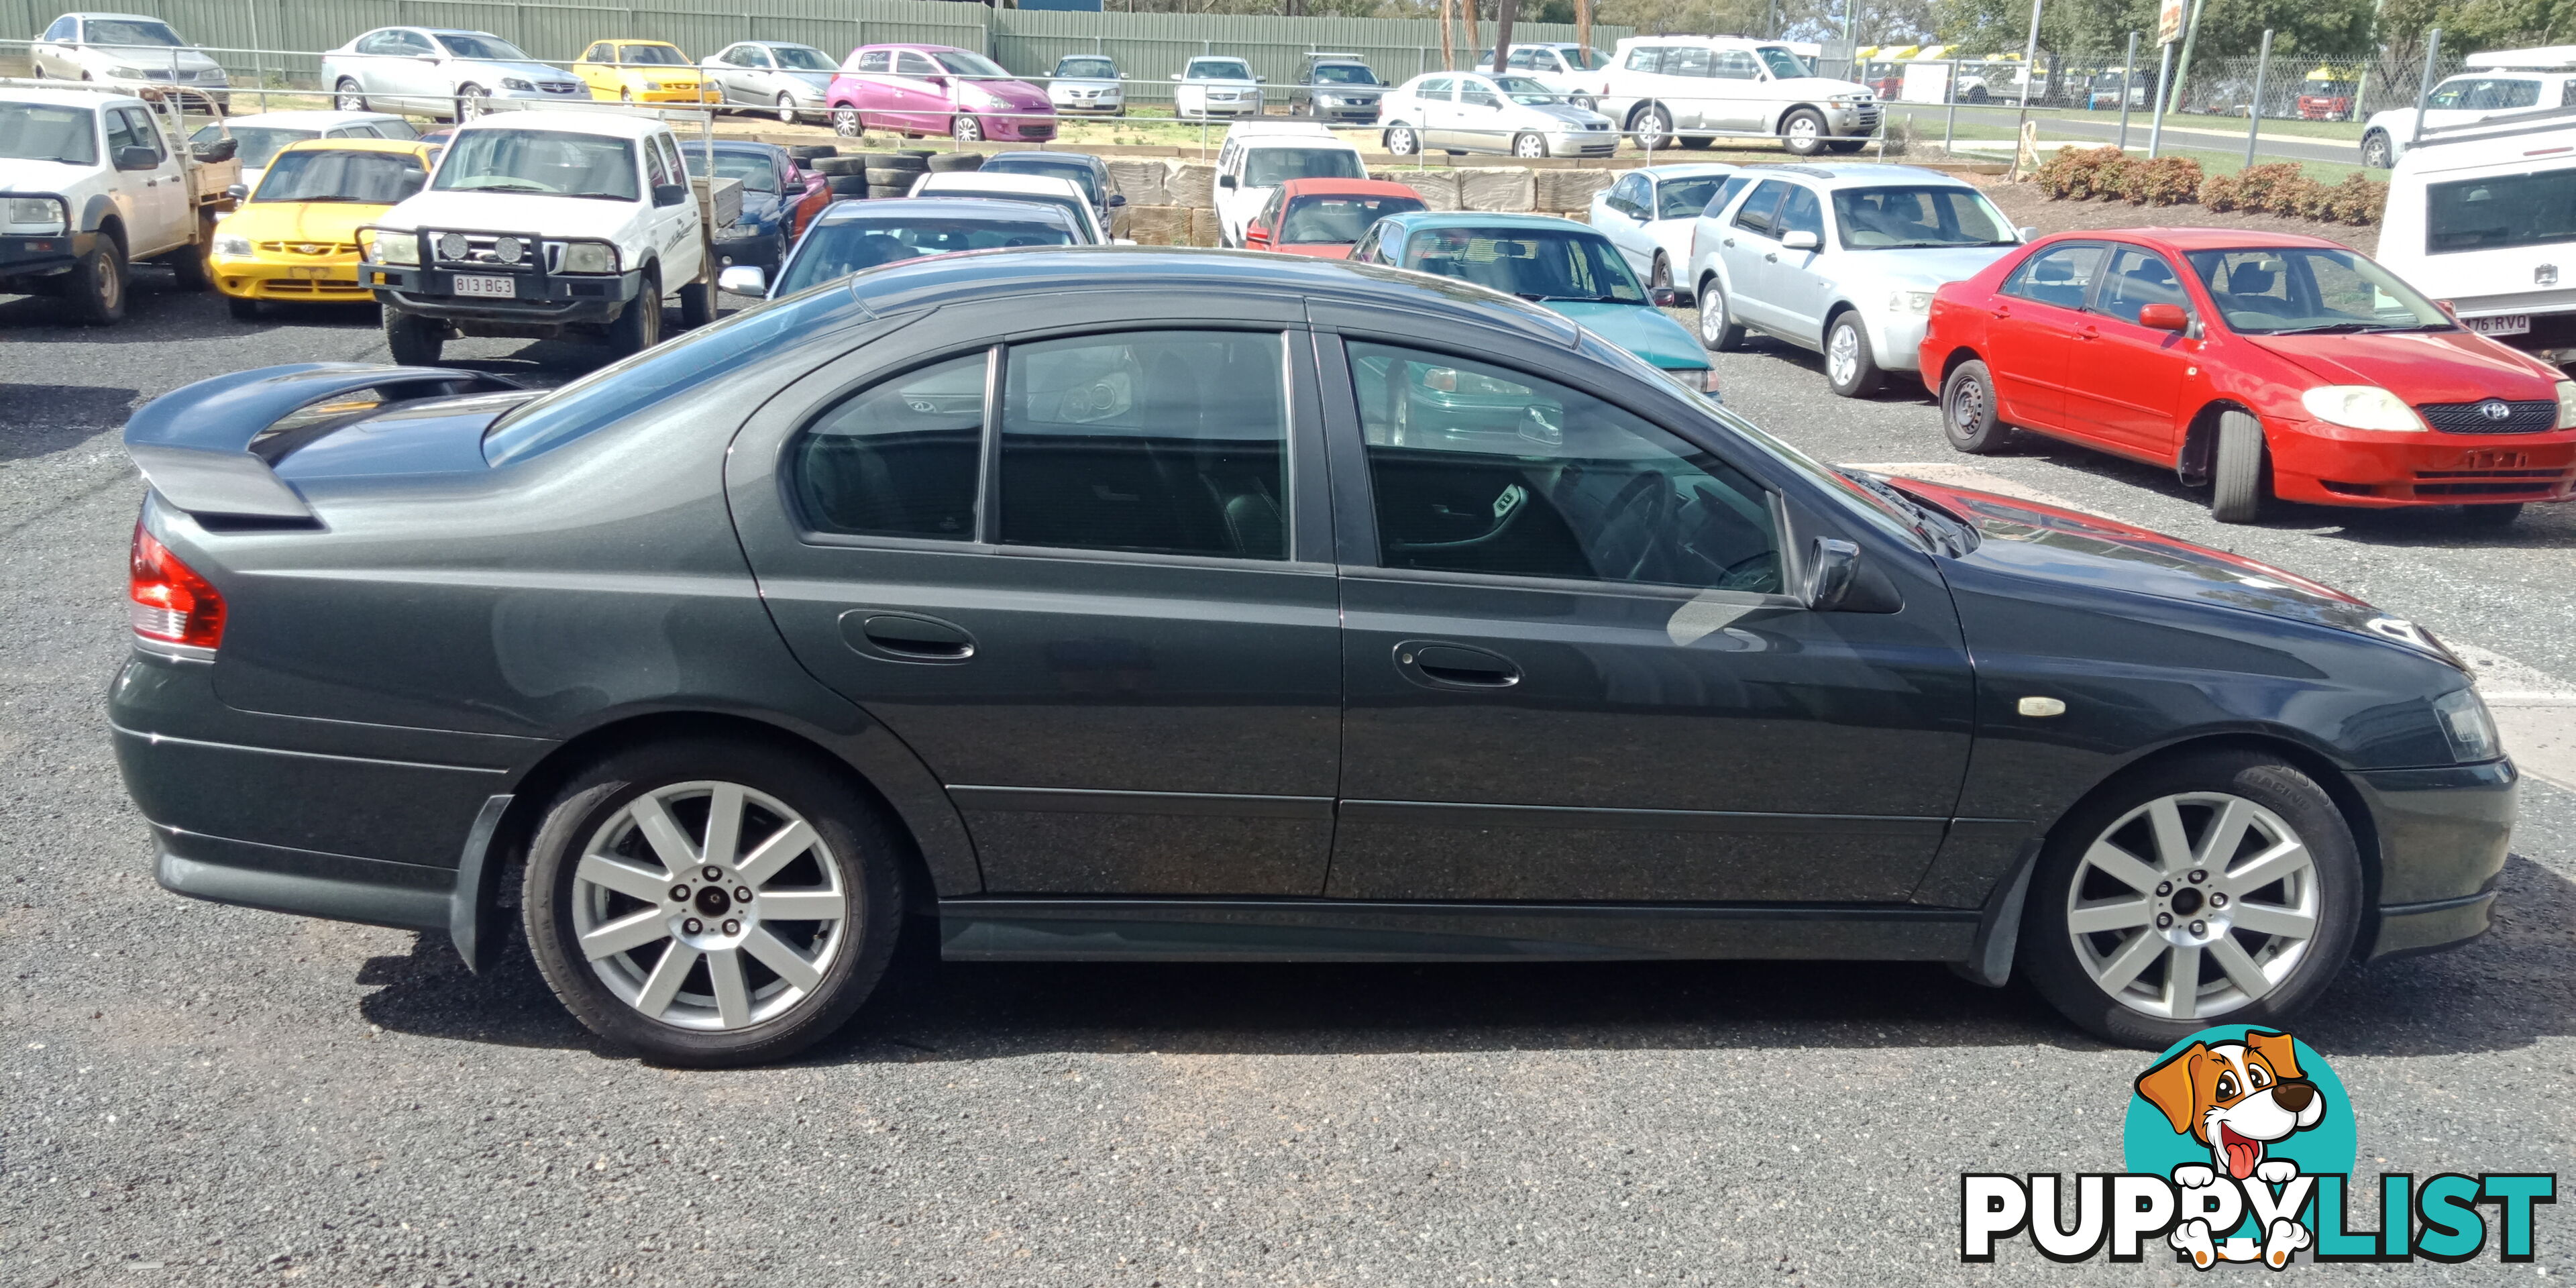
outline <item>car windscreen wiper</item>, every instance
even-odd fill
[[[464,191],[486,191],[549,194],[549,190],[539,185],[518,181],[502,181],[487,183],[460,183],[449,190]]]
[[[2353,334],[2420,330],[2426,328],[2418,324],[2399,325],[2365,322],[2340,322],[2313,326],[2290,328],[2258,333],[2273,335]]]
[[[1533,302],[1596,302],[1634,304],[1644,304],[1644,300],[1633,300],[1607,295],[1582,296],[1562,295],[1549,295],[1523,292],[1518,294],[1520,298]]]

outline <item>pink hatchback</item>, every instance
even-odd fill
[[[1019,80],[980,53],[938,45],[876,45],[854,50],[828,87],[827,102],[837,134],[855,137],[868,128],[897,131],[912,137],[945,132],[961,143],[985,140],[1042,141],[1056,137],[1055,110],[1045,90]]]

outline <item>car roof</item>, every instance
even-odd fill
[[[62,17],[72,17],[80,19],[104,19],[127,20],[156,22],[169,25],[168,20],[153,15],[119,12],[91,11],[74,11],[58,15],[56,22]]]
[[[977,52],[950,45],[916,42],[887,42],[860,46],[858,50],[873,50],[877,49],[896,50],[967,52]]]
[[[1069,213],[1058,205],[981,197],[967,199],[934,196],[861,200],[834,201],[817,219],[816,224],[842,224],[908,216],[966,220],[1025,221],[1033,219],[1058,222],[1071,231],[1080,232]]]
[[[95,109],[111,101],[119,103],[142,102],[138,95],[121,90],[11,86],[0,89],[0,101]]]
[[[1643,175],[1655,180],[1691,177],[1704,177],[1736,173],[1748,167],[1729,163],[1693,162],[1665,164],[1635,168],[1628,173]]]
[[[1421,194],[1410,186],[1396,181],[1372,179],[1326,178],[1307,178],[1292,180],[1279,186],[1284,198],[1320,195],[1378,196],[1407,196],[1420,198]]]
[[[634,38],[607,38],[598,42],[620,47],[631,46],[656,46],[678,48],[673,42],[658,40]]]
[[[1974,189],[1974,185],[1956,176],[1918,166],[1847,162],[1843,163],[1761,163],[1742,167],[1742,172],[1759,176],[1788,175],[1821,182],[1831,187],[1881,187],[1899,184],[1917,185],[1931,183]]]
[[[729,47],[749,45],[776,48],[788,47],[809,48],[818,48],[802,42],[775,40],[739,40],[731,43]]]
[[[2099,240],[2132,242],[2186,253],[2191,251],[2291,247],[2349,250],[2340,242],[2304,234],[2208,227],[2168,227],[2148,226],[2070,232],[2049,235],[2042,242]]]
[[[1089,197],[1071,180],[1050,176],[1012,174],[993,174],[959,171],[930,173],[928,180],[934,191],[1020,193],[1070,197],[1087,202]]]
[[[1033,150],[1011,150],[991,153],[986,156],[984,164],[986,168],[996,161],[1026,159],[1042,159],[1050,163],[1079,165],[1104,173],[1108,167],[1105,159],[1092,154]]]
[[[489,113],[457,127],[457,131],[495,129],[547,129],[633,139],[645,138],[668,127],[658,118],[628,116],[613,112],[556,109]]]
[[[294,110],[235,115],[226,118],[220,123],[230,127],[254,126],[326,128],[330,126],[355,122],[402,119],[388,113],[328,110]]]
[[[1357,150],[1356,146],[1334,135],[1329,128],[1319,123],[1276,121],[1231,123],[1224,139],[1226,143],[1241,143],[1246,147],[1264,144],[1326,144]]]
[[[280,149],[279,155],[289,152],[361,151],[422,155],[441,146],[437,143],[425,143],[413,140],[343,138],[300,140]]]
[[[1605,235],[1587,224],[1558,216],[1522,213],[1463,211],[1423,211],[1388,216],[1384,222],[1397,224],[1405,231],[1445,228],[1512,228],[1563,232],[1568,230],[1599,236]]]

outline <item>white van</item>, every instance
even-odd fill
[[[2476,53],[2463,60],[2467,71],[2440,81],[2426,98],[2420,113],[2426,130],[2470,124],[2503,114],[2576,106],[2576,45]],[[2419,111],[2415,106],[2373,112],[2367,121],[2361,147],[2364,166],[2388,169],[2413,143]]]
[[[2526,123],[2430,133],[2397,161],[2375,259],[2428,296],[2447,303],[2469,328],[2562,365],[2576,363],[2576,108],[2531,114]]]
[[[1811,156],[1829,148],[1838,152],[1856,152],[1879,126],[1881,108],[1871,89],[1859,83],[1814,76],[1807,62],[1786,42],[1703,36],[1643,36],[1619,40],[1597,110],[1619,124],[1642,148],[1661,149],[1678,140],[1689,146],[1706,147],[1718,137],[1767,134],[1779,137],[1792,155]]]
[[[1316,122],[1256,121],[1230,125],[1217,157],[1213,203],[1218,215],[1220,245],[1241,248],[1246,224],[1264,207],[1279,184],[1302,178],[1369,178],[1359,148],[1335,136],[1325,125]]]

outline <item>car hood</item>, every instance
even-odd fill
[[[245,204],[221,221],[221,232],[245,237],[255,242],[266,241],[342,244],[354,242],[354,229],[363,224],[376,224],[391,207],[377,204],[334,202],[254,202]]]
[[[1839,94],[1873,94],[1869,87],[1858,83],[1831,78],[1809,76],[1802,78],[1788,78],[1769,82],[1764,97],[1827,100]]]
[[[404,229],[430,228],[443,230],[542,233],[550,237],[583,236],[616,238],[633,220],[641,204],[619,201],[564,198],[550,195],[431,190],[414,196],[386,211],[379,224]]]
[[[1045,90],[1022,81],[973,80],[961,82],[958,93],[959,102],[980,106],[972,96],[972,91],[981,90],[984,94],[1000,100],[1007,108],[1046,109],[1052,106]]]
[[[1517,105],[1517,115],[1524,119],[1533,119],[1553,124],[1560,123],[1584,128],[1596,122],[1606,123],[1608,118],[1591,110],[1560,103],[1540,105]]]
[[[1931,289],[1950,282],[1967,279],[2015,249],[2016,245],[1985,247],[1958,247],[1868,250],[1852,252],[1847,278],[1874,280],[1890,286],[1906,286]]]
[[[1710,366],[1705,350],[1688,330],[1656,308],[1642,305],[1592,302],[1544,301],[1540,306],[1566,317],[1611,343],[1662,369],[1698,369]]]
[[[1978,549],[1963,557],[2020,577],[2074,581],[2160,598],[2210,604],[2383,638],[2438,653],[2439,647],[2417,628],[2341,591],[2257,561],[2200,546],[2142,528],[2041,503],[1900,476],[1890,479],[1897,487],[1969,521],[1981,538]]]
[[[2536,361],[2505,350],[2463,329],[2433,332],[2286,336],[2243,336],[2254,345],[2291,361],[2330,384],[2383,385],[2411,404],[2479,401],[2490,397],[2517,400],[2554,399],[2555,377],[2536,371]]]
[[[0,160],[0,190],[21,193],[46,193],[65,194],[70,187],[100,172],[96,166],[64,164],[50,161],[49,160]],[[76,202],[70,214],[76,220],[81,212]]]
[[[1258,81],[1215,78],[1184,79],[1180,84],[1186,86],[1235,90],[1250,90],[1262,88]]]

